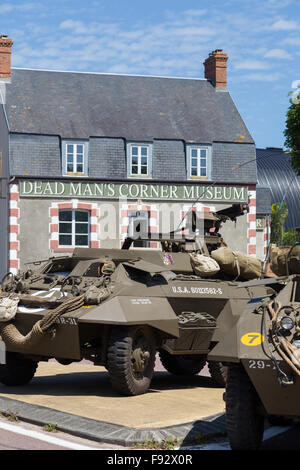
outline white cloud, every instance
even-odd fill
[[[71,30],[73,33],[78,34],[86,34],[84,33],[88,32],[88,28],[80,21],[69,20],[65,20],[59,25],[59,29],[66,30]]]
[[[0,5],[0,14],[8,13],[9,12],[13,10],[13,5],[9,4],[4,4]]]
[[[262,61],[256,60],[252,60],[248,59],[250,60],[245,60],[238,63],[235,66],[236,69],[247,70],[264,70],[270,68],[270,65],[267,63]]]
[[[257,81],[264,82],[271,82],[278,81],[283,76],[279,73],[250,73],[252,74],[248,74],[243,77],[241,77],[241,80]]]
[[[278,20],[271,25],[270,29],[276,31],[286,31],[295,30],[299,29],[299,23],[293,20],[288,20],[280,19],[282,20]]]
[[[205,15],[207,12],[207,10],[190,9],[185,11],[182,13],[188,16],[197,17]]]
[[[69,19],[60,23],[59,28],[61,30],[69,30],[72,36],[76,35],[87,35],[96,34],[99,38],[106,35],[114,35],[121,32],[116,24],[94,22],[86,24],[80,21],[76,21]],[[83,40],[85,37],[81,36]]]
[[[292,57],[289,53],[282,49],[278,49],[272,49],[267,52],[267,53],[263,56],[267,58],[284,59],[292,59]]]
[[[18,10],[24,12],[32,10],[38,8],[41,4],[37,2],[36,3],[32,2],[23,3],[19,4],[5,3],[1,5],[0,6],[0,14],[3,14]]]
[[[282,40],[282,44],[286,45],[295,46],[300,46],[300,37],[295,37],[295,36],[293,37],[289,37]]]
[[[269,8],[281,9],[293,4],[294,2],[294,0],[267,0],[267,2],[266,6]]]
[[[33,16],[30,21],[32,26],[25,22],[24,33],[30,29],[31,35],[24,34],[15,40],[13,58],[13,65],[41,68],[141,74],[204,77],[203,61],[213,49],[222,48],[229,56],[228,66],[231,82],[238,81],[240,76],[248,73],[249,80],[275,81],[277,77],[267,71],[273,68],[272,61],[286,60],[295,54],[288,43],[284,46],[283,39],[274,43],[274,28],[293,28],[296,21],[287,22],[269,11],[259,0],[254,0],[259,10],[249,6],[248,10],[238,9],[230,9],[230,0],[226,9],[221,16],[214,8],[206,10],[200,8],[163,12],[159,21],[149,21],[145,18],[139,21],[126,22],[115,19],[113,23],[98,16],[84,16],[66,9],[58,24],[39,22]],[[286,30],[285,41],[296,32]],[[55,53],[54,37],[60,44]],[[274,6],[278,0],[269,0]]]

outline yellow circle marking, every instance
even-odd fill
[[[244,345],[249,346],[256,346],[260,344],[264,341],[264,336],[257,332],[250,332],[248,333],[247,333],[241,337],[241,341]]]

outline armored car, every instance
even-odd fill
[[[38,362],[54,358],[63,364],[86,359],[107,368],[113,388],[123,395],[135,395],[145,393],[150,386],[155,364],[156,353],[160,354],[161,362],[170,373],[187,375],[199,373],[206,363],[208,354],[234,326],[242,310],[256,299],[267,297],[269,288],[265,285],[238,287],[242,273],[239,268],[234,276],[218,268],[210,255],[225,245],[219,232],[220,225],[227,220],[233,220],[244,213],[247,207],[235,205],[222,212],[205,214],[203,239],[192,233],[181,238],[159,234],[150,239],[161,242],[162,250],[131,249],[133,239],[126,239],[122,249],[100,249],[78,248],[69,256],[51,258],[40,263],[29,264],[27,269],[16,275],[7,273],[2,280],[0,299],[0,334],[6,348],[6,360],[0,366],[0,382],[9,385],[21,385],[30,381],[34,375]],[[226,370],[221,361],[208,361],[211,376],[224,387],[226,377]]]

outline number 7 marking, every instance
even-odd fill
[[[250,339],[251,338],[248,343],[249,344],[253,343],[254,340],[260,336],[257,334],[248,334],[248,338]]]
[[[251,332],[244,334],[241,338],[241,343],[247,346],[255,346],[259,345],[264,341],[264,337],[259,333],[255,332]]]

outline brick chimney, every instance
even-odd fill
[[[11,48],[14,42],[5,35],[0,35],[0,79],[10,79],[11,75]]]
[[[226,53],[223,53],[222,49],[217,49],[210,53],[208,58],[205,60],[204,64],[205,74],[205,78],[210,79],[213,83],[216,88],[226,88],[227,84],[227,63],[228,57]]]

